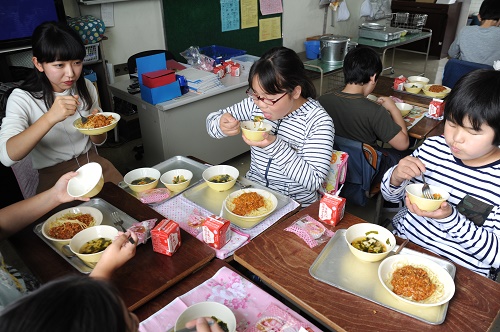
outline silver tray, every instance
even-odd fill
[[[176,169],[187,169],[193,173],[193,177],[191,181],[189,186],[185,189],[179,192],[172,192],[169,198],[163,201],[149,204],[151,206],[155,206],[161,204],[166,201],[185,191],[203,181],[202,174],[205,169],[209,167],[209,166],[183,156],[175,156],[164,161],[152,167],[160,171],[161,176],[168,171]],[[121,181],[118,185],[132,195],[135,196],[135,193],[131,190],[130,190],[125,182]],[[158,182],[157,188],[165,188],[162,182]]]
[[[95,208],[101,211],[103,218],[101,225],[107,225],[114,226],[111,216],[111,212],[116,211],[124,222],[123,225],[126,229],[132,226],[132,224],[138,222],[138,221],[104,200],[99,198],[95,198],[83,203],[78,206],[87,206]],[[60,247],[55,245],[52,241],[48,240],[42,233],[42,229],[43,223],[39,223],[34,227],[33,232],[37,235],[51,248],[71,265],[80,272],[87,274],[91,272],[92,268],[88,266],[76,256],[73,255],[69,256],[64,253]]]
[[[339,229],[330,240],[309,269],[309,273],[316,279],[325,283],[381,305],[424,322],[435,325],[443,323],[445,319],[448,307],[448,303],[439,306],[431,307],[422,307],[406,303],[397,299],[386,290],[379,281],[378,276],[378,268],[381,262],[364,262],[356,258],[349,250],[345,237],[346,229]],[[447,270],[453,278],[455,277],[456,267],[449,261],[421,253],[411,249],[403,248],[399,255],[416,255],[423,256],[435,262]]]
[[[252,185],[252,188],[263,189],[272,193],[277,197],[277,206],[274,212],[266,218],[251,225],[243,224],[241,221],[230,216],[222,206],[224,199],[231,193],[240,189],[240,186],[237,182],[231,189],[222,192],[218,192],[212,189],[204,182],[184,192],[184,197],[201,207],[202,207],[218,216],[222,213],[222,217],[230,221],[234,225],[242,229],[251,229],[271,216],[289,203],[291,199],[287,196],[247,179],[239,177],[238,180],[242,185]]]
[[[359,30],[359,37],[378,40],[385,41],[390,41],[395,40],[400,38],[402,34],[405,29],[390,27],[386,27],[386,29],[382,30],[367,29],[367,28],[360,27]]]

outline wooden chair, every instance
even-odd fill
[[[443,78],[442,81],[442,85],[446,86],[452,89],[456,83],[461,77],[470,72],[474,70],[481,69],[493,69],[493,66],[477,63],[456,59],[449,59],[444,68]]]

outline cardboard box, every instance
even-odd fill
[[[150,88],[154,88],[172,83],[176,80],[175,72],[173,70],[164,69],[155,71],[142,74],[143,85]]]
[[[165,255],[172,256],[175,252],[181,245],[181,239],[180,228],[178,224],[172,220],[168,219],[163,219],[155,226],[151,232],[152,243],[154,251]]]
[[[204,224],[203,222],[202,231],[203,239],[205,243],[214,248],[219,249],[223,247],[231,238],[230,221],[220,217],[213,215],[206,218]]]
[[[323,222],[330,225],[336,226],[344,216],[346,199],[342,197],[331,195],[326,192],[320,201],[319,212],[319,219]]]
[[[181,96],[181,92],[179,82],[175,80],[175,82],[162,86],[154,88],[150,88],[144,85],[141,85],[141,96],[143,100],[152,104],[156,104],[170,100],[177,97]]]

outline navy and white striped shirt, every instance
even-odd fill
[[[316,100],[309,98],[302,106],[282,119],[275,121],[268,121],[273,127],[271,133],[277,136],[276,141],[264,148],[251,146],[251,165],[246,177],[260,184],[289,196],[304,206],[308,206],[319,198],[318,190],[328,174],[333,149],[334,133],[333,121],[324,109]],[[208,134],[216,139],[225,137],[220,128],[220,119],[223,113],[229,113],[239,121],[250,120],[255,116],[263,116],[262,112],[250,97],[230,107],[209,114],[206,121]]]
[[[442,187],[450,192],[449,202],[453,209],[452,213],[449,217],[438,220],[418,216],[408,211],[401,219],[393,221],[396,234],[451,260],[478,273],[488,276],[491,267],[497,269],[500,264],[500,192],[499,188],[500,178],[500,160],[484,166],[476,167],[467,166],[453,156],[443,136],[427,138],[422,145],[412,155],[418,157],[426,166],[425,178],[429,184]],[[467,195],[492,206],[492,210],[486,218],[483,225],[479,226],[457,211],[456,205]],[[394,202],[401,200],[405,194],[405,186],[412,182],[421,183],[420,177],[405,182],[399,187],[390,185],[390,178],[395,166],[385,173],[382,184],[382,192],[385,199]]]

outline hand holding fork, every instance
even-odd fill
[[[126,233],[126,229],[123,226],[123,220],[121,219],[116,211],[115,211],[111,213],[112,219],[113,217],[113,222],[115,226],[119,226],[122,229],[123,233]],[[130,237],[128,239],[130,243],[135,244],[134,238]]]

